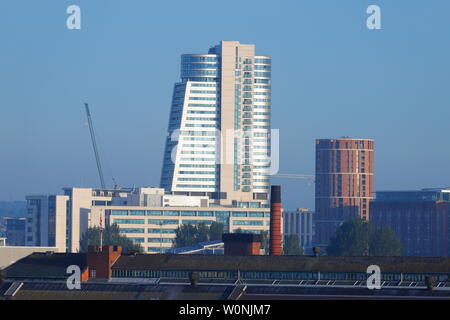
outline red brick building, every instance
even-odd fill
[[[316,139],[316,169],[315,204],[316,211],[315,220],[315,244],[319,246],[326,246],[340,224],[344,221],[357,217],[368,220],[370,215],[370,202],[372,198],[374,179],[374,141],[369,139],[360,139],[343,138],[339,139]]]
[[[425,189],[417,191],[381,191],[376,193],[376,198],[371,204],[371,223],[377,227],[388,226],[393,230],[402,242],[404,255],[411,256],[450,256],[450,190],[446,189]]]

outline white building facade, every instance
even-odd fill
[[[221,41],[220,45],[210,48],[208,54],[182,54],[181,65],[181,81],[175,84],[168,128],[168,134],[164,156],[161,180],[161,187],[168,191],[196,195],[205,195],[218,204],[257,207],[261,203],[267,203],[270,183],[268,174],[270,163],[271,66],[271,57],[255,55],[255,46],[232,41]]]
[[[311,250],[313,246],[314,227],[313,220],[314,216],[314,212],[307,208],[298,208],[294,211],[287,211],[283,212],[283,232],[285,236],[294,234],[299,236],[299,245],[307,251]]]
[[[269,230],[270,209],[265,207],[255,208],[243,208],[210,204],[208,197],[204,196],[183,195],[171,193],[167,194],[162,188],[104,189],[80,188],[63,188],[65,195],[57,195],[27,196],[27,207],[28,211],[26,231],[26,246],[37,246],[56,247],[61,252],[78,252],[80,248],[80,240],[89,227],[94,227],[110,225],[116,223],[119,227],[121,233],[141,245],[146,253],[163,252],[172,247],[172,243],[176,235],[176,229],[183,224],[192,224],[197,225],[201,223],[209,225],[213,222],[221,222],[224,226],[224,232],[233,232],[240,228],[242,232],[259,233]]]

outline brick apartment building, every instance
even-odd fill
[[[316,139],[316,173],[315,206],[316,210],[315,219],[315,245],[326,246],[340,224],[344,221],[357,217],[368,220],[370,215],[370,202],[372,198],[374,179],[374,141],[369,139],[360,139],[343,138],[339,139]]]

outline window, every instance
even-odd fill
[[[128,215],[128,210],[111,210],[111,215]]]

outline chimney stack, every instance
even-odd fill
[[[271,204],[270,225],[270,239],[269,244],[270,248],[269,255],[281,255],[282,251],[281,236],[281,189],[279,185],[271,186],[271,196],[270,200]]]

